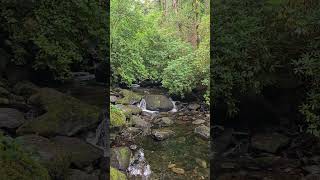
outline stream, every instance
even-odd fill
[[[202,137],[198,134],[196,134],[194,129],[202,124],[208,126],[209,126],[209,112],[201,112],[197,109],[191,109],[187,107],[191,104],[184,102],[174,101],[170,98],[168,99],[172,102],[173,108],[168,111],[162,112],[147,109],[146,104],[146,100],[144,99],[134,105],[142,109],[142,113],[136,116],[152,124],[151,131],[159,130],[166,129],[164,130],[174,132],[174,135],[164,139],[165,140],[158,140],[153,137],[154,133],[138,136],[129,144],[134,144],[140,152],[138,152],[144,156],[146,165],[143,167],[146,168],[148,164],[152,174],[141,179],[147,179],[151,180],[156,179],[170,180],[175,179],[179,180],[192,179],[209,179],[209,143],[208,139]],[[133,91],[145,97],[147,95],[166,95],[165,91],[158,89],[134,87]],[[163,118],[163,117],[171,119],[173,124],[162,127],[155,124],[155,120]],[[129,179],[135,179],[134,175],[137,171],[131,162],[128,173],[129,175]]]

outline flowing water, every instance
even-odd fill
[[[156,141],[149,136],[143,136],[136,138],[136,144],[140,147],[144,149],[144,155],[151,168],[152,173],[150,179],[167,180],[172,180],[177,179],[186,180],[209,179],[209,141],[201,138],[193,132],[196,126],[191,123],[193,121],[182,120],[178,120],[175,118],[179,115],[184,116],[188,119],[193,119],[193,116],[188,116],[183,112],[179,112],[176,106],[176,102],[172,101],[174,108],[168,113],[175,122],[175,124],[167,128],[174,131],[175,135],[163,141]],[[156,114],[160,112],[147,110],[146,108],[146,103],[143,98],[138,105],[143,111]],[[174,168],[184,169],[184,173],[175,173]]]

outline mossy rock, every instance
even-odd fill
[[[74,135],[79,132],[84,130],[93,128],[97,126],[99,122],[99,113],[100,111],[98,107],[86,104],[77,99],[70,96],[64,94],[53,89],[47,88],[41,88],[37,94],[33,95],[29,98],[29,102],[34,105],[38,106],[48,112],[26,123],[20,127],[17,131],[18,134],[27,134],[34,133],[45,136],[63,135],[70,136]]]
[[[117,100],[116,102],[117,104],[130,105],[140,102],[140,101],[142,98],[142,96],[131,91],[124,89],[120,91],[120,94],[124,97],[122,98]]]
[[[130,159],[132,155],[132,154],[131,150],[127,147],[123,146],[124,147],[117,147],[111,148],[111,155],[110,159],[111,165],[112,166],[120,170],[122,170],[124,171],[129,167]]]
[[[27,152],[22,149],[12,138],[8,138],[1,135],[0,136],[0,179],[7,180],[49,180],[51,179],[49,175],[48,170],[43,166]]]
[[[103,151],[89,144],[82,140],[77,138],[61,136],[58,136],[51,139],[51,140],[59,146],[65,152],[69,155],[71,163],[75,165],[75,166],[79,168],[83,168],[92,164],[92,162],[96,161],[103,156]]]
[[[149,110],[155,111],[159,111],[164,112],[172,110],[174,106],[173,105],[169,98],[163,95],[146,95],[145,98],[146,104],[146,108]]]
[[[140,108],[134,105],[117,105],[118,108],[121,109],[124,114],[127,118],[129,118],[133,115],[137,115],[141,113],[143,111]]]
[[[43,166],[47,168],[51,177],[56,178],[64,178],[68,176],[68,173],[69,167],[71,163],[71,158],[69,154],[60,146],[48,139],[47,138],[36,135],[24,135],[26,136],[21,136],[16,138],[16,141],[20,144],[24,151],[28,152],[32,152],[33,156],[38,159],[38,160]]]
[[[127,180],[127,179],[126,175],[122,172],[112,167],[110,167],[110,180]]]
[[[110,123],[111,127],[120,127],[126,125],[126,117],[125,115],[120,109],[113,105],[110,105]]]
[[[21,81],[23,82],[18,82],[14,87],[13,89],[14,93],[18,94],[18,95],[26,97],[30,97],[32,95],[37,93],[39,89],[39,87],[38,87],[32,83],[28,81]]]

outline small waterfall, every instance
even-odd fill
[[[137,176],[141,177],[142,180],[148,180],[151,174],[151,170],[150,166],[146,161],[144,155],[143,149],[141,148],[135,153],[133,158],[131,159],[130,164],[127,170],[130,177],[131,176]]]
[[[169,98],[173,105],[173,109],[168,112],[177,112],[178,111],[176,106],[176,102],[174,101],[170,98]]]
[[[159,111],[155,111],[149,110],[146,108],[146,103],[145,99],[142,99],[138,105],[138,107],[142,109],[142,111],[144,111],[152,114],[155,113],[159,113]]]

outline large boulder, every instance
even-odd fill
[[[19,111],[15,109],[7,108],[0,108],[0,128],[7,128],[11,129],[16,128],[23,124],[25,121],[24,114]]]
[[[149,110],[155,111],[159,111],[163,112],[172,110],[174,106],[173,105],[173,104],[166,96],[162,95],[146,95],[145,98],[146,104],[146,108]]]
[[[98,125],[99,121],[99,108],[91,105],[86,104],[77,99],[50,88],[41,88],[37,94],[33,95],[29,98],[29,102],[32,104],[42,108],[46,111],[46,113],[22,125],[17,131],[18,134],[36,133],[37,134],[46,136],[61,135],[71,136],[76,134],[81,131],[94,128]]]
[[[89,165],[93,162],[96,161],[103,156],[103,152],[99,149],[77,138],[60,136],[58,136],[51,139],[54,143],[55,143],[69,155],[71,163],[75,165],[76,167],[81,168],[85,167]]]
[[[151,127],[151,124],[148,122],[144,120],[138,116],[132,116],[131,120],[134,126],[141,129],[147,129]]]
[[[70,159],[67,153],[60,147],[59,146],[48,139],[37,135],[28,135],[24,136],[21,136],[16,138],[16,140],[26,152],[30,152],[35,155],[38,160],[39,158],[39,162],[43,165],[48,169],[51,176],[51,177],[55,177],[59,178],[64,177],[67,173],[68,169],[70,165]]]
[[[111,148],[111,155],[110,159],[111,165],[112,166],[120,170],[127,171],[125,170],[129,167],[130,159],[132,155],[132,154],[131,150],[127,147],[123,146],[125,147],[119,147]]]

